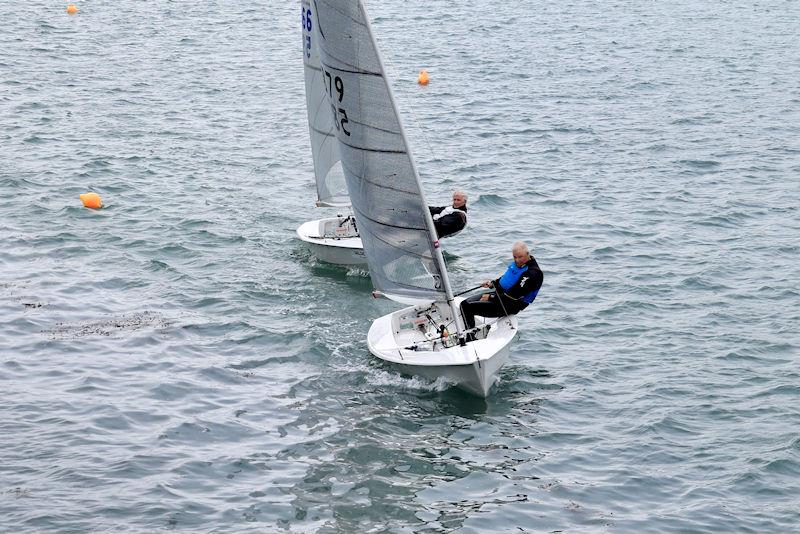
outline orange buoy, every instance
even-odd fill
[[[422,70],[421,70],[418,76],[418,84],[423,85],[427,85],[429,82],[429,77],[428,72],[424,69]]]
[[[68,14],[73,14],[77,13],[78,10],[76,5],[74,4],[68,4],[66,10]]]
[[[84,206],[85,207],[93,209],[99,209],[103,207],[102,201],[99,195],[93,192],[80,194],[80,198]]]

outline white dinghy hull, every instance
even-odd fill
[[[307,246],[313,255],[322,261],[333,264],[342,265],[367,266],[367,262],[363,249],[361,240],[354,228],[346,222],[342,225],[346,217],[335,217],[310,221],[303,224],[297,229],[297,235]]]
[[[510,346],[517,334],[517,320],[515,316],[484,321],[476,316],[476,325],[491,324],[488,334],[478,333],[478,339],[461,346],[453,339],[442,338],[436,325],[450,322],[447,303],[430,304],[411,306],[384,316],[374,321],[368,333],[368,347],[372,354],[404,373],[423,377],[433,380],[443,378],[463,390],[480,397],[487,397],[500,369],[508,359]]]

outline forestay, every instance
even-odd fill
[[[338,144],[335,138],[335,130],[323,82],[324,78],[320,64],[319,51],[313,34],[312,13],[309,0],[302,0],[303,56],[307,110],[318,202],[318,206],[349,206],[350,202],[340,162]]]
[[[364,8],[359,0],[315,0],[312,4],[313,18],[316,28],[312,36],[318,40],[326,93],[329,99],[328,113],[334,121],[346,181],[373,283],[377,289],[393,299],[402,302],[413,302],[427,300],[445,300],[450,292],[446,273],[426,203]]]

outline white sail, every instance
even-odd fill
[[[350,204],[339,156],[338,144],[335,138],[335,130],[324,86],[324,78],[320,65],[319,52],[313,28],[313,21],[310,0],[301,0],[303,33],[303,57],[308,120],[317,191],[318,206],[349,206]]]
[[[430,214],[403,131],[396,107],[364,8],[360,0],[313,0],[312,5],[312,25],[319,49],[324,86],[328,99],[327,113],[333,120],[347,186],[373,283],[377,289],[390,298],[402,302],[452,300],[452,294]]]

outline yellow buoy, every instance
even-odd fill
[[[421,70],[418,76],[418,83],[421,85],[427,85],[429,82],[429,77],[428,72],[424,69],[422,70]]]
[[[78,10],[76,5],[74,4],[68,4],[66,10],[68,14],[73,14],[77,13]]]
[[[80,194],[80,198],[85,208],[99,209],[103,207],[102,201],[99,195],[93,192]]]

